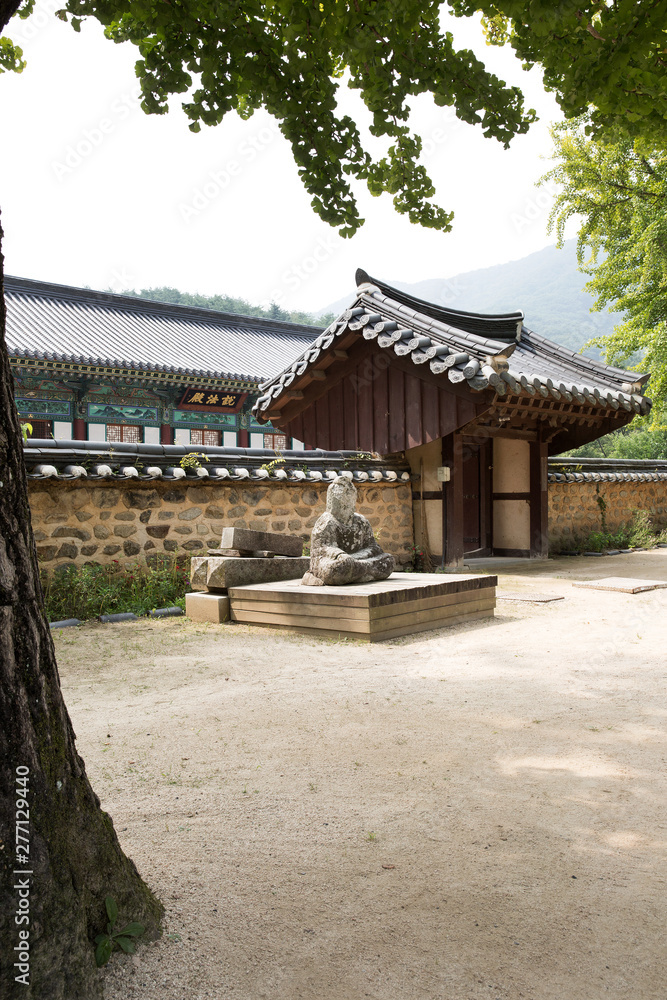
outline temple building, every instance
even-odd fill
[[[173,444],[281,449],[303,447],[299,439],[291,439],[269,423],[258,423],[251,411],[260,384],[310,344],[321,328],[215,311],[7,276],[4,280],[7,311],[6,337],[15,384],[16,405],[22,422],[32,425],[32,438],[120,443]]]
[[[253,411],[256,420],[306,443],[306,447],[405,456],[412,470],[415,538],[442,565],[457,566],[467,557],[491,555],[537,557],[547,554],[547,459],[602,436],[630,422],[635,414],[647,414],[651,404],[642,391],[648,376],[618,369],[574,353],[527,329],[522,312],[489,316],[446,309],[410,296],[357,271],[357,297],[339,319],[298,353],[295,360],[263,385]]]

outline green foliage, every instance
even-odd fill
[[[276,449],[276,458],[267,463],[262,464],[260,468],[269,472],[270,474],[275,471],[277,466],[285,463],[285,459],[280,452]]]
[[[21,73],[26,65],[21,48],[6,37],[0,37],[0,74],[7,72],[12,72]]]
[[[75,27],[82,18],[94,17],[104,25],[107,37],[117,42],[129,41],[140,51],[136,69],[145,113],[166,114],[172,95],[183,95],[182,105],[193,132],[218,124],[231,111],[246,119],[261,107],[274,117],[288,143],[315,213],[348,238],[362,225],[352,185],[356,181],[365,181],[373,195],[389,193],[398,212],[424,226],[443,231],[451,229],[451,215],[433,202],[434,186],[419,161],[422,142],[409,126],[412,98],[429,93],[437,106],[453,106],[460,120],[481,126],[483,133],[506,146],[515,135],[525,133],[536,115],[524,107],[520,88],[505,85],[469,50],[456,50],[452,34],[440,29],[441,4],[433,0],[343,0],[319,4],[308,0],[277,0],[271,3],[254,0],[198,0],[191,4],[166,4],[151,0],[68,0],[65,13]],[[359,92],[366,109],[367,142],[358,123],[336,107],[341,85]]]
[[[451,229],[452,215],[433,203],[434,186],[419,161],[422,140],[409,127],[411,100],[429,93],[437,106],[454,106],[457,117],[507,146],[512,138],[527,131],[536,114],[524,108],[520,88],[504,85],[469,49],[456,50],[451,32],[441,30],[439,0],[342,0],[319,4],[308,0],[229,0],[197,0],[190,4],[166,4],[153,0],[70,0],[58,14],[77,30],[86,16],[102,22],[108,39],[135,44],[141,56],[136,65],[146,113],[166,114],[171,96],[185,94],[182,105],[193,131],[220,123],[230,111],[245,119],[262,107],[274,117],[291,147],[298,171],[317,215],[349,237],[362,225],[351,181],[365,181],[373,195],[390,194],[397,211],[416,223],[445,232]],[[495,0],[448,0],[453,14],[470,18],[481,12],[488,42],[510,45],[525,66],[542,65],[545,87],[554,93],[567,118],[590,111],[589,132],[598,136],[616,130],[632,138],[651,135],[659,142],[667,141],[667,89],[665,85],[664,3],[647,0],[560,0]],[[337,111],[338,88],[343,84],[359,93],[368,111],[368,143],[354,119]]]
[[[26,442],[29,436],[32,436],[33,430],[32,424],[26,422],[21,424],[21,431],[22,437],[24,442]]]
[[[42,580],[47,620],[54,621],[77,618],[83,621],[94,618],[104,613],[132,612],[140,615],[158,607],[175,605],[184,608],[184,598],[189,585],[189,557],[163,557],[157,568],[145,568],[137,565],[127,572],[116,562],[108,566],[94,565],[79,567],[71,566]]]
[[[115,931],[114,929],[118,916],[117,904],[111,895],[104,898],[108,920],[106,933],[97,935],[95,939],[96,948],[95,953],[96,965],[100,967],[106,965],[114,949],[119,949],[128,954],[133,954],[136,949],[136,939],[144,934],[145,928],[142,924],[135,922],[128,923],[121,930]]]
[[[661,144],[667,143],[667,89],[665,85],[665,6],[652,0],[559,0],[496,0],[492,3],[475,0],[450,0],[450,5],[459,16],[470,16],[481,10],[488,41],[492,44],[510,44],[525,66],[542,65],[545,88],[554,94],[567,119],[590,111],[589,130],[596,135],[618,130],[631,137],[650,136]]]
[[[327,326],[335,317],[333,313],[317,316],[307,312],[283,309],[276,303],[271,303],[269,307],[254,305],[242,298],[219,294],[208,296],[195,293],[182,292],[172,287],[164,286],[139,290],[123,290],[121,294],[177,304],[200,307],[228,313],[261,317],[299,324],[318,326]]]
[[[587,535],[573,538],[569,541],[561,540],[558,552],[583,552],[587,551],[600,552],[616,549],[635,548],[649,548],[660,542],[667,540],[667,529],[661,530],[655,526],[648,511],[644,510],[635,510],[631,521],[614,533],[607,530],[603,514],[601,530],[592,532]]]
[[[209,460],[205,453],[197,452],[190,452],[181,458],[179,464],[181,468],[186,469],[192,468],[193,470],[201,467],[200,459],[203,459],[203,461],[208,462]]]
[[[651,429],[646,419],[635,419],[630,425],[569,452],[559,457],[581,458],[586,457],[596,458],[601,457],[605,458],[628,459],[667,460],[667,428]]]
[[[624,314],[624,321],[610,335],[592,342],[604,348],[608,363],[624,366],[637,354],[642,358],[636,368],[651,372],[651,394],[654,399],[653,427],[658,429],[667,399],[667,149],[659,148],[646,138],[616,137],[603,142],[587,138],[590,117],[584,116],[576,121],[556,126],[553,130],[557,166],[543,178],[562,185],[550,219],[562,243],[565,222],[573,215],[582,219],[578,242],[578,257],[581,269],[592,277],[586,288],[596,296],[595,310],[611,307]]]

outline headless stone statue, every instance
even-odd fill
[[[311,537],[310,569],[303,577],[302,584],[307,586],[338,585],[361,583],[386,579],[394,571],[394,557],[390,554],[384,553],[375,539],[369,520],[354,511],[358,491],[348,477],[337,477],[328,488],[326,512],[319,517],[314,526]]]

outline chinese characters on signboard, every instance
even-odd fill
[[[214,413],[227,412],[238,412],[247,396],[247,393],[235,393],[224,390],[189,388],[183,395],[178,404],[178,409],[190,409]]]

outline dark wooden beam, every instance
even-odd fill
[[[547,467],[548,447],[546,442],[537,441],[530,444],[529,470],[530,482],[530,558],[544,557],[548,556],[548,494]]]

